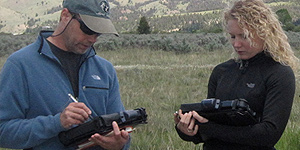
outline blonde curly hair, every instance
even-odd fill
[[[245,35],[250,41],[250,45],[256,45],[251,40],[256,34],[260,38],[264,40],[264,50],[269,53],[274,60],[284,65],[290,66],[294,71],[298,68],[299,64],[299,59],[295,56],[293,51],[289,43],[286,35],[281,26],[276,14],[261,0],[240,0],[235,2],[231,9],[225,11],[224,16],[224,25],[225,29],[229,19],[237,19],[239,27],[243,30]]]

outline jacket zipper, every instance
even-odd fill
[[[83,89],[90,88],[95,89],[99,89],[108,90],[110,88],[104,88],[91,86],[83,86]]]

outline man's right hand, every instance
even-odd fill
[[[67,129],[71,127],[73,125],[77,125],[85,122],[89,117],[90,114],[91,116],[91,111],[84,103],[78,102],[79,103],[72,102],[67,106],[61,114],[60,116],[60,120],[63,127]]]

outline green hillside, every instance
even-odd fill
[[[207,27],[208,24],[217,24],[220,22],[221,10],[227,7],[234,0],[109,0],[111,7],[111,17],[116,26],[117,30],[122,33],[135,31],[139,20],[142,16],[146,16],[151,26],[153,31],[166,32],[189,29],[193,31],[193,26],[199,26],[199,24],[206,28],[214,28],[212,27]],[[62,0],[4,0],[0,0],[0,32],[18,34],[26,32],[34,32],[41,29],[44,26],[53,28],[59,18],[61,8]],[[287,8],[294,22],[300,19],[300,4],[299,0],[265,0],[275,11],[282,8]]]

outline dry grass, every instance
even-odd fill
[[[125,50],[110,52],[99,52],[98,54],[107,59],[117,66],[117,71],[120,83],[121,92],[123,101],[127,109],[131,109],[139,107],[145,107],[149,115],[149,124],[138,127],[136,132],[132,134],[133,139],[131,149],[135,150],[146,149],[168,149],[172,150],[191,149],[201,149],[201,146],[182,141],[178,136],[174,129],[173,116],[174,111],[178,109],[181,103],[192,102],[198,102],[206,97],[208,78],[212,70],[213,66],[230,58],[231,51],[227,51],[223,52],[219,51],[187,54],[181,55],[177,55],[171,52],[154,51],[146,50],[138,50]],[[277,149],[284,149],[295,150],[299,149],[300,141],[299,116],[300,112],[299,103],[299,80],[298,78],[295,100],[290,120],[286,130],[281,139],[276,146]]]
[[[231,51],[221,51],[194,53],[178,55],[172,52],[155,51],[140,49],[126,49],[115,51],[106,51],[98,52],[98,54],[112,62],[116,67],[120,83],[120,88],[122,99],[127,110],[141,107],[145,107],[149,116],[148,120],[148,124],[139,126],[132,134],[132,139],[131,150],[180,150],[185,149],[198,150],[202,147],[189,142],[182,141],[178,136],[174,128],[173,114],[179,107],[181,103],[194,102],[198,102],[206,97],[208,78],[212,70],[213,66],[228,59],[230,56]],[[294,105],[289,123],[286,130],[281,139],[276,146],[277,149],[283,149],[296,150],[300,149],[300,126],[299,117],[300,113],[299,86],[299,77],[297,77],[297,88]]]

